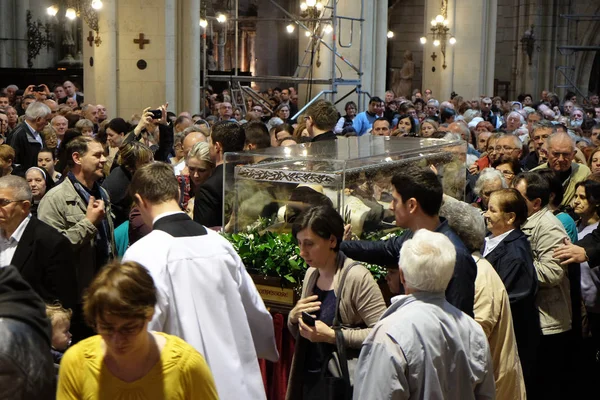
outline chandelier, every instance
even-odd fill
[[[454,45],[456,42],[456,38],[449,33],[448,23],[449,23],[446,17],[447,13],[447,0],[442,2],[442,6],[441,13],[431,20],[431,32],[429,34],[432,38],[434,48],[439,47],[443,57],[443,70],[447,67],[445,58],[446,56],[446,48],[447,44]],[[425,45],[427,42],[427,36],[420,37],[421,44]],[[431,57],[434,62],[437,57],[434,49]]]
[[[99,35],[98,18],[97,11],[101,9],[103,6],[102,0],[64,0],[52,5],[46,9],[48,15],[52,17],[57,17],[59,11],[64,11],[64,17],[70,20],[74,20],[79,17],[82,17],[91,29],[96,32],[96,37],[95,42],[98,47],[101,42]]]
[[[305,34],[308,38],[309,37],[314,34],[316,34],[316,30],[320,21],[325,5],[319,0],[306,0],[300,4],[300,8],[301,12],[300,14],[301,18],[306,19],[307,26],[310,30],[306,31]],[[330,34],[333,30],[332,24],[328,24],[323,27],[323,33]],[[291,24],[287,28],[288,32],[292,33]]]

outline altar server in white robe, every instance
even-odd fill
[[[181,337],[199,351],[205,358],[215,379],[219,398],[224,400],[255,399],[266,399],[265,391],[259,367],[258,357],[277,362],[279,356],[276,348],[272,319],[239,256],[228,241],[218,234],[191,220],[178,206],[179,186],[171,166],[162,162],[146,165],[135,172],[130,187],[130,191],[146,224],[154,226],[152,232],[131,246],[124,255],[124,260],[136,261],[148,269],[154,280],[159,293],[155,314],[149,326],[151,330],[161,331]]]

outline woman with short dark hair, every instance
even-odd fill
[[[365,267],[346,257],[339,249],[344,232],[344,221],[335,209],[326,205],[311,208],[300,214],[293,224],[292,233],[299,245],[300,255],[309,266],[303,282],[301,298],[289,314],[288,321],[288,329],[297,340],[290,375],[286,399],[325,399],[326,393],[320,392],[318,388],[322,376],[331,376],[326,368],[331,355],[335,350],[336,336],[332,328],[337,308],[339,315],[344,345],[348,353],[351,348],[357,356],[363,342],[386,308],[382,294],[371,274]],[[308,325],[302,317],[303,313],[310,314],[315,326]],[[345,275],[345,279],[342,284],[341,277]]]
[[[74,345],[64,354],[59,372],[57,399],[79,399],[90,398],[123,400],[136,398],[151,399],[218,399],[212,375],[204,358],[195,349],[180,338],[162,333],[148,331],[147,327],[153,316],[157,298],[157,292],[152,278],[144,267],[134,262],[114,262],[103,267],[88,288],[84,297],[84,315],[87,323],[96,330],[98,334]]]
[[[515,334],[526,386],[529,392],[533,374],[532,368],[537,356],[537,346],[541,332],[539,317],[535,301],[538,284],[530,243],[525,235],[520,229],[527,219],[528,213],[526,200],[516,189],[510,188],[492,192],[489,199],[488,208],[484,215],[488,230],[492,233],[486,239],[483,251],[483,255],[490,263],[498,273],[504,284],[509,295]]]

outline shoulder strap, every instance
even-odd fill
[[[355,261],[346,267],[342,269],[342,273],[338,287],[338,295],[336,299],[336,312],[334,318],[333,324],[333,328],[341,328],[340,304],[340,300],[342,296],[344,285],[347,275],[351,268],[362,263]]]
[[[332,328],[334,329],[335,333],[337,353],[338,354],[340,370],[342,377],[346,383],[347,388],[351,387],[350,375],[348,367],[346,352],[346,348],[342,331],[340,311],[340,300],[342,296],[344,285],[347,275],[352,267],[361,263],[355,261],[343,269],[339,285],[338,295],[336,299],[336,311]]]

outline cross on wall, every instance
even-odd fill
[[[94,42],[94,38],[93,33],[92,31],[89,31],[89,35],[86,40],[89,42],[89,46],[92,47]]]
[[[139,49],[144,49],[144,47],[145,45],[150,43],[150,40],[146,39],[145,38],[144,33],[140,33],[138,38],[133,40],[134,43],[139,45]]]

